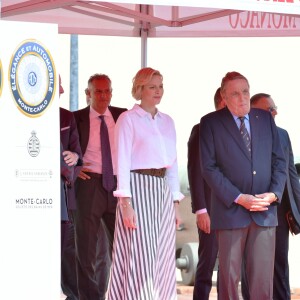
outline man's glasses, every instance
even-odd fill
[[[274,107],[269,107],[269,110],[271,113],[278,110],[278,107],[276,106],[272,106]]]

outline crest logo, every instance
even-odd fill
[[[0,58],[0,97],[2,93],[3,79],[3,72],[1,60]]]
[[[52,102],[55,92],[55,85],[56,79],[54,62],[49,52],[37,40],[27,40],[22,42],[15,51],[10,62],[10,87],[16,104],[19,110],[25,115],[29,117],[38,117],[43,114]]]
[[[38,156],[38,155],[40,151],[40,142],[36,135],[36,133],[37,132],[33,131],[31,132],[31,136],[28,141],[27,146],[28,152],[30,155],[30,156],[34,157]]]

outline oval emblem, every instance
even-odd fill
[[[35,40],[26,40],[19,45],[12,57],[10,63],[10,86],[13,98],[19,110],[25,115],[31,117],[39,117],[44,113],[52,102],[55,92],[56,73],[55,70],[54,62],[49,52],[42,44]]]

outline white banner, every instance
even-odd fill
[[[0,255],[1,259],[0,275],[2,279],[1,290],[1,298],[6,299],[45,299],[50,300],[59,299],[60,294],[60,159],[58,93],[56,68],[54,59],[56,55],[58,30],[56,25],[31,23],[10,22],[0,21],[1,40],[0,49],[0,116],[1,140],[0,155],[2,162],[0,176],[1,188],[0,215],[1,240]]]
[[[123,3],[150,4],[153,5],[176,6],[185,6],[196,7],[211,8],[234,9],[241,10],[258,11],[273,12],[289,14],[300,14],[300,0],[113,0],[108,2]],[[101,0],[97,1],[102,2]]]

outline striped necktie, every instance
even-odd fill
[[[250,158],[251,156],[251,141],[250,136],[244,122],[245,117],[239,117],[241,123],[240,124],[240,132],[243,139],[245,145],[248,151]]]

